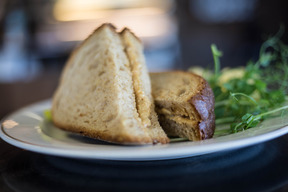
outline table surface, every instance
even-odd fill
[[[44,192],[83,191],[87,192],[92,191],[113,191],[117,190],[126,191],[183,191],[181,190],[197,191],[288,191],[288,134],[274,140],[235,150],[226,151],[188,158],[172,160],[137,162],[114,161],[98,160],[82,160],[44,155],[19,149],[6,143],[0,139],[0,192],[22,191],[26,192]]]

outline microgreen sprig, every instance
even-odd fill
[[[211,49],[214,62],[214,75],[207,79],[214,92],[215,100],[216,130],[217,133],[217,125],[228,123],[230,124],[230,129],[225,133],[233,133],[245,130],[256,126],[271,114],[288,109],[288,105],[284,106],[287,100],[288,86],[288,45],[286,45],[280,40],[285,28],[281,27],[278,33],[263,43],[259,52],[259,57],[257,61],[248,60],[246,67],[237,69],[243,75],[240,77],[233,77],[223,82],[229,70],[221,70],[220,59],[223,54],[214,43],[211,45]],[[223,134],[224,130],[220,130],[221,134]]]
[[[216,78],[220,76],[220,57],[224,56],[223,55],[223,53],[219,50],[218,50],[216,45],[214,44],[212,44],[211,47],[212,54],[213,56],[214,64],[214,68],[215,76]]]

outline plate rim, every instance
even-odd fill
[[[52,101],[49,99],[47,100],[41,101],[27,106],[19,109],[3,118],[0,122],[1,124],[0,133],[0,137],[6,142],[14,146],[30,151],[43,154],[64,157],[82,159],[90,159],[109,160],[132,161],[143,161],[158,160],[177,159],[181,158],[197,156],[216,152],[236,149],[245,147],[274,139],[288,133],[288,125],[282,126],[274,130],[251,137],[233,140],[218,142],[220,143],[209,143],[208,145],[192,146],[182,146],[182,149],[173,154],[167,150],[167,146],[172,144],[167,144],[163,145],[159,144],[154,146],[160,146],[164,149],[155,148],[157,153],[153,152],[148,156],[144,150],[144,154],[139,153],[141,152],[135,153],[131,157],[131,153],[123,152],[117,154],[111,153],[103,153],[97,154],[97,149],[91,149],[82,151],[68,150],[68,148],[60,148],[52,145],[48,146],[33,143],[21,140],[10,135],[6,132],[4,127],[3,122],[20,113],[29,109],[38,108],[42,105],[48,104]],[[189,153],[189,149],[195,147],[199,148],[195,150]],[[211,146],[210,150],[202,150],[206,148]],[[117,145],[117,147],[125,148],[125,146]],[[89,154],[89,152],[94,152],[96,153]],[[210,139],[207,140],[200,143],[209,141]],[[141,148],[145,148],[145,146],[141,146]],[[134,146],[137,148],[138,146]],[[155,145],[148,145],[153,146]]]

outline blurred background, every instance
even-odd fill
[[[248,60],[257,58],[260,45],[265,39],[279,30],[280,24],[284,24],[287,32],[288,16],[288,1],[284,0],[183,0],[176,1],[170,0],[120,0],[114,1],[100,0],[0,0],[0,118],[21,107],[51,97],[57,85],[60,73],[71,51],[78,44],[84,39],[96,28],[104,22],[111,22],[120,30],[124,27],[128,27],[140,37],[145,47],[146,62],[150,71],[159,71],[177,69],[185,70],[192,66],[210,67],[213,63],[210,46],[213,42],[225,53],[221,60],[222,67],[229,67],[245,65]],[[288,32],[282,38],[287,44],[288,38]]]

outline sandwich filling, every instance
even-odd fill
[[[143,55],[143,48],[141,43],[136,37],[136,36],[127,29],[125,29],[121,32],[121,36],[124,44],[126,54],[130,62],[130,66],[133,82],[133,86],[135,95],[136,107],[143,126],[147,127],[151,125],[150,117],[152,104],[153,101],[151,95],[151,85],[150,80],[147,69],[145,63],[145,59]]]
[[[160,122],[163,128],[169,136],[175,137],[177,136],[187,138],[190,140],[199,140],[199,132],[197,129],[197,127],[200,121],[199,115],[193,106],[188,104],[175,103],[171,105],[164,105],[166,104],[159,102],[161,103],[157,103],[156,111],[158,112]]]
[[[121,33],[120,32],[125,49],[125,52],[130,62],[130,66],[132,77],[135,96],[136,108],[138,113],[141,120],[141,125],[146,128],[154,144],[155,143],[165,143],[170,142],[164,131],[161,127],[159,123],[157,115],[155,111],[154,101],[152,97],[151,90],[151,84],[150,79],[147,68],[145,62],[145,58],[143,52],[143,48],[142,44],[138,38],[128,29],[124,29]]]

